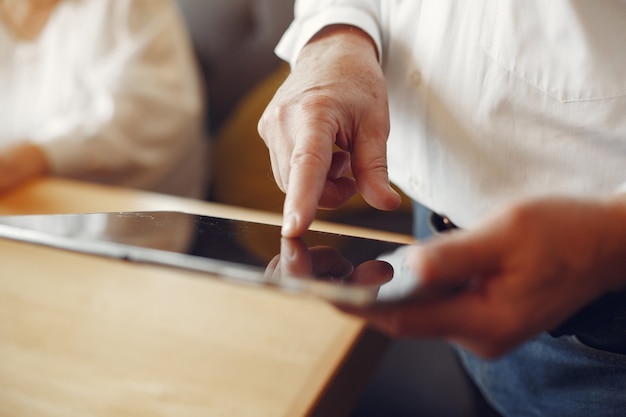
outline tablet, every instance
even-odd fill
[[[164,211],[136,212],[6,216],[0,217],[0,237],[135,262],[140,262],[205,272],[207,277],[275,288],[286,291],[310,294],[338,304],[359,307],[382,305],[431,296],[420,289],[420,280],[407,265],[407,254],[410,250],[410,245],[380,240],[310,230],[300,239],[281,238],[280,226],[179,212]]]

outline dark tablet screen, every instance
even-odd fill
[[[334,302],[360,306],[399,301],[416,296],[419,281],[406,265],[405,254],[409,246],[392,242],[309,230],[301,239],[281,239],[279,226],[178,212],[118,212],[105,213],[11,216],[0,217],[0,237],[25,241],[64,249],[117,258],[135,262],[142,262],[206,272],[215,277],[280,288],[284,290],[311,293]]]

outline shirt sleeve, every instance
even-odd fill
[[[626,194],[626,181],[625,181],[616,188],[615,193],[618,194]]]
[[[95,75],[89,76],[95,93],[91,100],[99,108],[97,117],[85,117],[85,123],[79,123],[63,134],[40,143],[49,161],[53,174],[178,194],[187,194],[176,187],[190,187],[181,179],[176,183],[175,177],[187,171],[187,179],[205,176],[199,172],[192,173],[193,169],[201,169],[206,162],[200,155],[207,146],[203,129],[204,100],[192,48],[181,17],[173,3],[159,0],[145,1],[111,2],[108,31],[102,35],[110,46],[104,55],[94,58]]]
[[[301,50],[312,37],[325,26],[336,24],[344,24],[357,27],[366,32],[372,39],[377,47],[379,62],[382,62],[382,44],[380,30],[380,1],[370,0],[363,1],[355,0],[297,0],[295,6],[295,15],[294,20],[277,45],[275,52],[280,58],[294,65]]]

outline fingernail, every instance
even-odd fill
[[[389,191],[397,194],[397,192],[390,183],[387,183],[387,188]]]

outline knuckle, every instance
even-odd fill
[[[376,176],[382,175],[387,176],[387,172],[388,168],[387,164],[386,155],[383,153],[374,155],[370,155],[370,158],[364,163],[356,163],[352,165],[352,170],[355,177],[359,178],[365,175],[369,175]]]
[[[320,170],[318,171],[323,172],[328,170],[327,164],[323,156],[315,152],[299,150],[294,150],[291,156],[290,161],[290,166],[292,170],[305,169],[313,168],[315,170]]]

